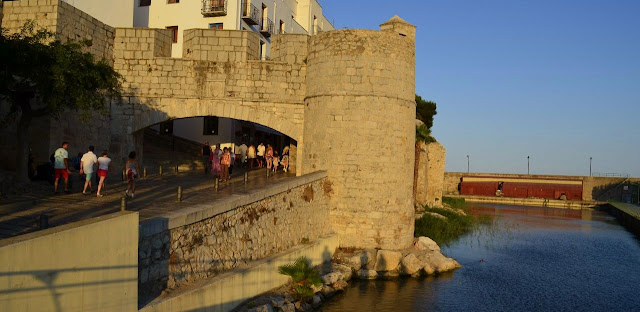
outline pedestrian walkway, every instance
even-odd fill
[[[629,215],[630,216],[640,220],[640,207],[635,205],[631,204],[616,202],[611,202],[610,204],[617,209]]]
[[[142,179],[137,182],[135,199],[127,198],[127,210],[139,211],[141,221],[208,201],[214,201],[236,194],[244,194],[256,189],[267,186],[271,183],[292,177],[293,174],[281,172],[267,177],[265,169],[259,169],[249,172],[248,183],[244,183],[244,172],[235,172],[230,181],[219,183],[218,191],[215,190],[215,181],[211,175],[205,175],[201,173],[188,173],[175,175],[151,176],[146,179]],[[53,196],[49,193],[31,194],[29,198],[15,199],[4,203],[0,202],[0,239],[28,233],[39,230],[42,221],[48,223],[48,228],[68,223],[112,213],[120,210],[121,200],[126,189],[126,182],[109,183],[104,197],[98,198],[94,194],[85,196],[80,193],[76,193]],[[182,201],[177,203],[177,189],[180,185],[182,189]]]

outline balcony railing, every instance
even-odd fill
[[[256,25],[260,24],[260,16],[258,8],[251,3],[250,1],[246,0],[242,0],[242,18],[247,24],[252,25]]]
[[[227,0],[202,0],[202,15],[207,17],[214,16],[222,16],[227,15]]]
[[[261,32],[263,36],[268,37],[270,37],[275,32],[275,28],[274,24],[269,18],[265,17],[262,23],[260,32]]]

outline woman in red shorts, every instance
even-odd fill
[[[101,157],[98,158],[98,169],[97,174],[100,180],[99,181],[97,192],[97,197],[103,197],[100,192],[105,189],[105,180],[107,176],[108,171],[111,169],[111,160],[108,156],[108,152],[106,150],[102,152]]]

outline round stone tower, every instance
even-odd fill
[[[331,216],[335,232],[339,234],[342,247],[401,249],[411,246],[414,229],[414,212],[412,190],[414,162],[415,120],[415,27],[396,16],[381,26],[381,30],[339,30],[322,33],[310,38],[307,65],[307,95],[305,102],[304,146],[302,168],[303,173],[327,169],[331,185]]]

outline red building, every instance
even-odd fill
[[[582,193],[583,189],[582,180],[524,177],[526,178],[510,177],[472,176],[462,176],[460,186],[460,195],[490,196],[498,196],[501,190],[501,196],[517,198],[532,198],[555,199],[560,199],[565,195],[567,200],[582,200]]]

